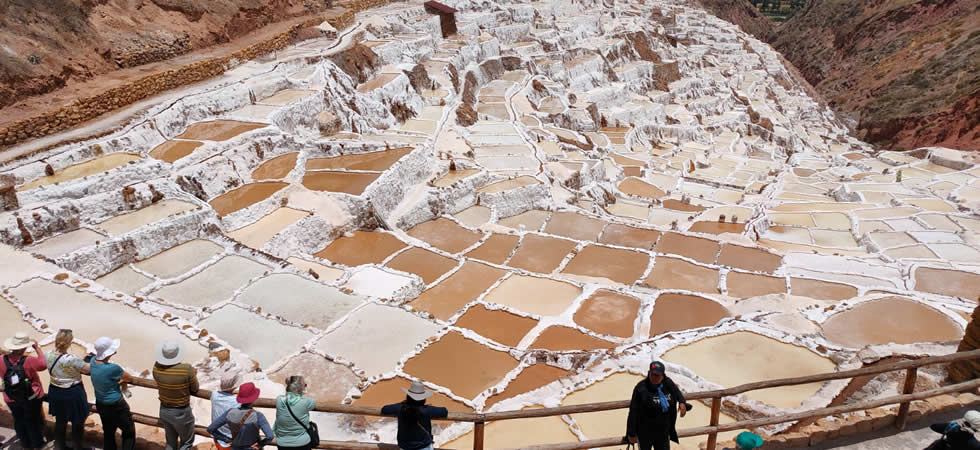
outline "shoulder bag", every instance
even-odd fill
[[[320,438],[319,440],[318,428],[317,424],[310,419],[309,427],[305,426],[292,411],[288,402],[288,397],[284,397],[283,402],[292,417],[308,434],[310,439],[310,443],[315,447],[319,444]]]

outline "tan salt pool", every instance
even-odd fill
[[[268,215],[251,224],[228,233],[227,236],[249,247],[257,249],[261,249],[265,243],[281,231],[296,222],[310,215],[310,212],[286,208],[279,208]]]
[[[538,322],[534,319],[513,314],[503,310],[492,310],[481,304],[477,304],[470,308],[455,322],[455,326],[472,330],[483,336],[510,347],[515,347],[522,339]]]
[[[782,257],[758,248],[752,248],[729,244],[723,244],[718,259],[718,264],[727,266],[740,268],[746,270],[771,274],[775,272],[782,264]]]
[[[617,188],[622,192],[631,195],[652,199],[659,199],[665,197],[666,193],[657,187],[637,178],[629,177],[624,180]]]
[[[719,275],[716,269],[699,266],[677,258],[663,257],[657,256],[654,262],[654,266],[649,275],[645,278],[644,283],[649,286],[661,289],[676,289],[687,290],[695,292],[712,293],[718,293]]]
[[[676,293],[662,293],[655,301],[653,310],[651,314],[650,336],[653,337],[668,332],[711,326],[715,325],[718,321],[731,315],[727,308],[717,302],[703,297]]]
[[[313,353],[304,352],[292,358],[283,366],[274,372],[269,374],[269,378],[273,381],[284,385],[287,377],[295,375],[302,375],[306,378],[308,386],[308,394],[320,401],[340,403],[344,400],[348,391],[359,384],[361,380],[351,369],[344,365],[331,361],[324,357]]]
[[[248,305],[260,307],[263,312],[271,313],[297,324],[308,325],[325,330],[335,321],[363,302],[362,298],[346,294],[336,288],[327,286],[298,275],[278,273],[267,276],[251,284],[236,297],[236,301]]]
[[[279,106],[287,104],[315,93],[317,91],[309,90],[287,89],[278,92],[270,96],[260,100],[256,103],[268,105]]]
[[[471,246],[480,240],[483,235],[478,232],[472,231],[462,227],[452,220],[442,217],[416,225],[406,232],[408,235],[426,242],[435,247],[450,253],[457,253]]]
[[[255,180],[280,179],[284,177],[295,168],[298,155],[298,152],[281,155],[264,162],[252,172],[252,178]]]
[[[655,248],[656,252],[685,256],[699,262],[710,264],[714,263],[719,251],[719,246],[718,242],[712,240],[691,236],[668,232],[663,235],[658,242]]]
[[[706,221],[700,221],[694,223],[687,231],[692,232],[718,235],[724,233],[729,233],[740,234],[744,232],[745,228],[745,223],[726,223]]]
[[[926,267],[919,267],[915,272],[915,290],[949,296],[957,296],[972,301],[976,301],[980,292],[980,274],[961,271],[949,270]]]
[[[340,169],[376,171],[383,171],[388,169],[396,162],[413,150],[413,147],[402,147],[383,151],[345,155],[328,158],[312,158],[307,160],[306,167],[309,170]]]
[[[739,298],[744,298],[781,293],[786,293],[786,279],[783,277],[777,277],[732,271],[727,273],[726,282],[728,295]]]
[[[523,213],[505,218],[500,219],[498,222],[500,225],[519,230],[522,225],[529,231],[538,231],[548,218],[549,216],[549,212],[541,210],[530,210]]]
[[[172,163],[192,153],[197,148],[204,144],[203,142],[195,141],[169,140],[151,150],[148,156],[170,163]]]
[[[412,376],[447,387],[454,393],[464,398],[472,399],[482,392],[501,381],[506,374],[518,366],[518,361],[507,353],[495,350],[464,337],[459,332],[450,332],[407,361],[404,366],[404,371]]]
[[[277,182],[261,182],[255,183],[247,184],[227,192],[209,201],[210,206],[217,212],[219,217],[223,217],[262,201],[289,185],[287,183]]]
[[[210,241],[199,239],[190,241],[163,251],[134,265],[142,271],[148,272],[162,279],[172,278],[184,273],[217,255],[223,251],[222,247]]]
[[[612,223],[608,225],[603,231],[599,243],[652,250],[661,236],[661,231],[632,227],[625,225]]]
[[[579,240],[584,240],[595,241],[607,222],[580,214],[569,212],[563,212],[559,211],[552,214],[552,216],[543,232]]]
[[[357,92],[365,93],[370,92],[387,84],[391,81],[398,77],[398,74],[388,73],[383,73],[369,80],[357,88]]]
[[[947,315],[916,301],[898,297],[887,297],[879,299],[862,302],[851,308],[833,315],[822,324],[823,332],[828,340],[843,346],[859,349],[869,345],[880,345],[892,343],[907,344],[922,342],[943,342],[960,340],[963,335],[963,329]]]
[[[351,237],[343,236],[335,240],[324,249],[315,254],[315,256],[337,263],[352,266],[375,263],[380,263],[392,254],[406,247],[406,244],[391,234],[382,232],[356,231]]]
[[[243,286],[251,279],[257,277],[267,271],[268,267],[241,256],[231,255],[223,258],[213,265],[194,275],[175,284],[167,285],[155,291],[151,295],[157,298],[183,305],[201,307],[209,306],[231,298],[235,291]]]
[[[637,298],[601,288],[583,302],[575,314],[573,320],[580,325],[598,333],[625,338],[633,336],[635,323],[640,306],[640,302]]]
[[[527,313],[545,316],[557,315],[566,310],[581,293],[581,289],[571,284],[545,278],[541,278],[519,275],[512,275],[488,293],[484,301],[512,307]]]
[[[507,385],[505,389],[490,397],[486,400],[484,411],[488,410],[495,404],[500,401],[532,391],[555,381],[572,373],[569,371],[542,363],[538,363],[525,368],[511,381]]]
[[[317,191],[340,192],[355,195],[359,195],[363,193],[365,189],[379,177],[381,173],[357,173],[330,171],[312,171],[306,173],[303,179],[302,184],[309,189]]]
[[[462,170],[450,171],[441,177],[432,182],[435,187],[446,187],[450,186],[456,182],[469,177],[480,172],[480,169],[466,169]]]
[[[804,296],[817,299],[832,300],[844,300],[857,296],[857,288],[849,285],[819,280],[792,277],[790,280],[790,287],[792,295]]]
[[[517,245],[520,236],[494,233],[486,241],[476,248],[466,253],[466,257],[478,259],[497,264],[502,264],[510,257]]]
[[[535,272],[547,274],[555,270],[572,249],[576,247],[577,243],[568,240],[533,234],[526,234],[522,240],[516,252],[511,258],[508,264],[511,266]]]
[[[475,299],[484,292],[494,283],[506,274],[504,270],[467,260],[458,270],[436,285],[423,292],[414,300],[410,304],[413,308],[428,312],[438,319],[447,320],[455,314],[464,306]]]
[[[394,269],[419,275],[423,280],[425,284],[430,284],[449,271],[457,265],[457,261],[422,248],[417,247],[413,247],[397,255],[385,265]]]
[[[73,180],[93,175],[111,170],[130,162],[142,159],[140,155],[125,153],[112,153],[88,161],[73,165],[57,171],[52,175],[39,178],[25,184],[16,189],[19,191],[27,191],[40,187]]]
[[[165,199],[144,208],[114,217],[98,224],[98,228],[112,235],[120,235],[136,229],[148,224],[156,222],[170,216],[198,208],[195,204],[179,200]]]
[[[606,247],[595,245],[588,245],[575,255],[562,271],[564,273],[600,278],[604,278],[616,283],[631,285],[641,277],[649,264],[649,255],[639,252]]]
[[[186,129],[181,135],[177,136],[178,139],[200,140],[223,141],[227,140],[244,133],[257,129],[266,127],[266,124],[228,120],[214,120],[216,121],[201,122],[193,124]]]
[[[762,335],[745,331],[737,332],[705,338],[688,345],[677,347],[663,354],[664,360],[687,367],[700,376],[724,387],[731,387],[747,383],[771,379],[797,377],[832,372],[836,369],[832,361],[806,348],[784,343]],[[803,385],[788,386],[752,391],[742,394],[749,398],[781,408],[795,408],[815,394],[823,383],[811,383]]]

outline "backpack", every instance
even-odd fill
[[[4,393],[14,402],[26,402],[33,396],[32,381],[28,378],[24,368],[24,364],[27,358],[23,356],[16,365],[12,364],[7,356],[3,356],[6,370],[3,376]]]

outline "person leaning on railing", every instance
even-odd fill
[[[230,409],[208,426],[207,430],[212,436],[231,443],[231,450],[248,450],[262,447],[273,440],[273,432],[264,414],[254,409],[252,405],[260,396],[260,391],[253,383],[249,382],[242,385],[236,398],[239,404],[238,408]],[[218,430],[227,423],[230,430],[230,435],[225,435]],[[259,433],[260,429],[265,438],[260,438]]]
[[[434,393],[418,381],[414,381],[408,390],[402,389],[406,394],[406,398],[403,402],[384,406],[380,412],[385,415],[398,416],[398,426],[397,439],[398,447],[402,450],[433,450],[433,440],[431,428],[431,419],[448,417],[448,410],[444,408],[425,405],[425,400]]]
[[[210,398],[211,406],[211,421],[213,422],[230,410],[239,406],[234,390],[238,387],[239,373],[233,370],[223,375],[220,381],[220,390],[213,391]],[[217,450],[229,450],[231,446],[230,442],[214,437],[214,443]],[[229,426],[225,424],[217,430],[223,435],[228,436],[231,434]]]
[[[84,424],[89,413],[89,406],[86,392],[82,383],[82,371],[88,372],[89,364],[80,357],[69,353],[73,339],[73,331],[61,328],[55,336],[55,349],[45,355],[47,368],[50,374],[50,382],[48,392],[49,413],[55,417],[55,427],[54,436],[56,449],[61,450],[66,448],[65,439],[68,421],[72,423],[72,449],[83,449]]]
[[[198,392],[199,384],[195,369],[188,364],[182,363],[184,352],[183,346],[176,340],[167,340],[159,345],[157,351],[157,359],[152,372],[152,376],[157,383],[160,403],[160,413],[159,417],[165,431],[166,445],[166,450],[190,450],[193,444],[195,435],[195,419],[190,406],[190,395]]]
[[[103,336],[97,339],[94,344],[95,350],[94,361],[90,361],[90,375],[94,390],[96,402],[96,408],[103,426],[103,450],[117,450],[115,434],[117,428],[121,433],[122,450],[133,450],[135,446],[135,427],[130,408],[123,395],[123,386],[127,383],[132,381],[132,377],[123,370],[121,366],[110,362],[110,358],[117,352],[120,346],[120,340]],[[126,396],[130,395],[127,389]]]
[[[314,399],[303,396],[307,388],[307,384],[302,376],[295,375],[286,378],[286,394],[276,398],[276,417],[274,430],[275,434],[276,444],[279,450],[309,450],[317,445],[319,440],[317,426],[310,420],[310,412],[314,410],[316,403]]]
[[[663,363],[656,361],[650,364],[647,376],[635,386],[632,395],[627,422],[626,439],[631,443],[638,443],[640,450],[669,450],[670,446],[669,441],[679,442],[676,427],[676,418],[679,411],[682,418],[690,407],[685,401],[684,395],[673,381],[665,375],[665,367]]]

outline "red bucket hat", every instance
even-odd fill
[[[248,382],[241,385],[236,399],[238,403],[243,404],[248,404],[252,403],[259,398],[260,391],[252,382]]]

